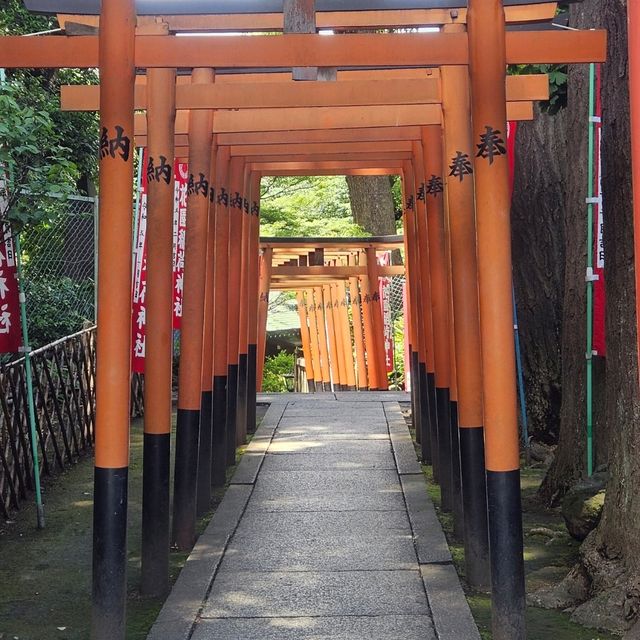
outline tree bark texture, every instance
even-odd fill
[[[586,473],[586,296],[587,186],[589,104],[588,99],[589,77],[589,65],[569,65],[566,117],[566,201],[564,217],[565,256],[564,291],[562,306],[561,352],[562,356],[560,424],[559,440],[555,458],[540,488],[540,495],[549,503],[555,503]],[[583,3],[572,4],[570,10],[571,26],[578,28],[592,28],[601,25],[602,1],[588,0]],[[604,410],[599,410],[594,417],[594,431],[596,435],[596,464],[607,461],[607,443]],[[596,401],[601,398],[606,382],[603,362],[594,362],[594,393]],[[604,207],[607,224],[614,224],[611,220],[611,205],[605,202]],[[603,154],[603,166],[610,160]],[[605,129],[604,138],[612,133]]]
[[[640,399],[636,350],[635,295],[633,249],[633,227],[627,50],[626,2],[622,0],[586,0],[583,5],[571,9],[584,14],[586,26],[608,29],[608,62],[603,66],[602,87],[603,115],[603,174],[602,178],[604,213],[605,278],[607,286],[607,307],[606,311],[607,369],[604,407],[606,424],[603,430],[609,454],[609,478],[602,517],[597,529],[589,535],[581,548],[581,563],[571,574],[583,572],[587,579],[587,601],[574,609],[573,619],[587,625],[607,628],[620,632],[630,629],[629,640],[640,637],[640,447]]]
[[[372,235],[396,235],[394,202],[391,190],[391,179],[387,176],[346,176],[352,211],[355,223],[360,225],[364,230]]]
[[[602,519],[595,536],[596,547],[604,558],[619,558],[630,574],[632,585],[640,576],[640,430],[640,400],[636,351],[635,296],[633,250],[633,225],[628,85],[626,3],[622,0],[600,0],[597,11],[601,25],[609,31],[608,63],[603,67],[603,155],[603,190],[605,218],[604,242],[605,246],[605,277],[607,284],[606,336],[607,340],[607,376],[606,415],[610,447],[610,475]],[[636,606],[639,599],[636,583]],[[637,605],[633,616],[638,616]]]
[[[513,197],[511,210],[514,284],[521,344],[530,435],[548,444],[556,444],[558,437],[560,418],[561,386],[561,336],[564,281],[564,259],[565,249],[564,216],[567,166],[566,161],[566,111],[562,110],[554,116],[543,113],[537,108],[535,121],[520,123],[517,128]]]

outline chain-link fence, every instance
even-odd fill
[[[39,347],[71,334],[95,321],[97,199],[75,196],[61,202],[58,214],[52,220],[27,229],[21,235],[22,252],[28,323],[32,345]]]

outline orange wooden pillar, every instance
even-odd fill
[[[211,202],[215,195],[215,162],[217,154],[217,146],[214,139],[211,147],[209,181],[209,221],[207,242],[205,295],[204,305],[203,345],[201,383],[200,427],[198,457],[198,477],[197,486],[196,509],[198,517],[210,510],[211,502],[213,442],[213,333],[214,329],[213,300],[215,269],[215,205]]]
[[[322,291],[322,287],[314,287],[313,292],[316,322],[320,352],[322,378],[323,384],[323,391],[331,392],[331,368],[329,358],[329,350],[328,343]]]
[[[487,522],[482,395],[482,371],[477,276],[475,205],[472,176],[462,168],[472,166],[470,159],[473,155],[468,72],[464,67],[447,67],[441,69],[445,142],[446,196],[448,201],[455,345],[456,376],[458,388],[458,413],[462,486],[464,506],[464,531],[466,575],[469,583],[478,588],[490,586],[488,529]],[[468,164],[461,163],[461,159],[467,160]]]
[[[339,366],[339,374],[340,390],[343,391],[347,390],[348,384],[346,358],[346,354],[344,348],[344,340],[343,329],[339,307],[340,305],[338,297],[338,293],[336,283],[334,282],[329,285],[331,311],[333,324],[335,335],[338,362]]]
[[[313,359],[311,353],[311,344],[307,310],[304,296],[304,292],[301,290],[296,292],[297,309],[299,315],[302,347],[303,351],[303,355],[305,362],[305,370],[308,386],[310,393],[315,387],[315,376],[313,363]]]
[[[304,292],[307,317],[308,315],[309,330],[310,348],[313,362],[314,378],[314,383],[313,392],[324,391],[324,385],[321,365],[321,361],[319,337],[319,330],[317,324],[317,319],[315,311],[315,305],[312,289],[308,289]]]
[[[258,322],[259,286],[260,270],[259,264],[260,256],[260,190],[261,178],[260,174],[254,172],[251,176],[250,189],[250,208],[249,212],[250,218],[249,268],[248,297],[248,341],[247,382],[248,386],[247,421],[249,432],[255,432],[256,426],[257,378],[257,344]]]
[[[245,444],[248,430],[247,418],[248,414],[248,312],[249,257],[251,234],[251,222],[249,214],[250,171],[248,165],[245,165],[243,182],[240,194],[242,199],[241,208],[242,241],[239,250],[241,255],[240,262],[241,280],[240,278],[239,302],[238,371],[237,424],[238,444]]]
[[[468,0],[468,24],[472,110],[479,287],[479,299],[482,354],[483,395],[491,567],[493,636],[495,640],[522,640],[526,639],[525,618],[525,598],[521,509],[515,359],[512,317],[512,282],[509,169],[506,151],[506,69],[504,9],[500,0]]]
[[[239,436],[237,428],[238,369],[239,349],[239,327],[240,295],[242,260],[242,202],[241,191],[243,187],[244,162],[241,158],[235,157],[230,160],[229,177],[229,233],[227,319],[228,324],[227,343],[228,354],[227,411],[227,462],[230,466],[235,463],[236,448],[239,443]]]
[[[427,400],[424,396],[424,387],[426,387],[426,371],[425,376],[421,376],[422,371],[419,365],[424,364],[425,342],[422,314],[430,312],[422,302],[422,286],[419,269],[421,254],[417,247],[417,210],[415,180],[415,159],[413,164],[408,161],[403,164],[403,204],[405,228],[405,240],[408,264],[407,273],[410,282],[408,290],[410,295],[415,299],[410,306],[410,312],[411,318],[409,322],[411,355],[410,359],[412,386],[412,414],[417,443],[420,444],[422,460],[428,464],[432,462],[430,447],[430,440],[425,415],[428,411]]]
[[[161,597],[167,593],[169,584],[170,510],[170,437],[172,422],[173,281],[174,151],[175,103],[176,69],[150,69],[147,76],[148,106],[147,110],[148,152],[148,166],[142,169],[148,171],[146,305],[144,429],[143,492],[141,564],[141,593],[145,596]]]
[[[348,306],[346,284],[344,280],[339,280],[336,285],[336,296],[338,303],[339,318],[341,323],[341,329],[345,367],[345,371],[347,383],[347,390],[352,391],[356,391],[356,382],[354,358],[354,352],[348,310]]]
[[[100,85],[100,182],[101,212],[99,223],[98,320],[98,339],[101,355],[97,362],[93,542],[92,608],[92,640],[125,640],[127,501],[129,450],[129,429],[131,306],[131,253],[134,114],[135,48],[135,5],[133,0],[113,0],[102,5],[99,39]]]
[[[212,308],[213,314],[213,344],[212,427],[212,486],[217,487],[223,486],[226,478],[227,454],[226,419],[227,373],[227,310],[229,234],[228,193],[229,147],[218,147],[216,151],[214,192],[212,204],[215,208],[214,225],[215,234],[213,300]]]
[[[362,315],[362,306],[358,280],[355,276],[349,279],[349,294],[351,305],[357,368],[357,390],[364,391],[368,389],[368,381]]]
[[[427,189],[428,194],[426,200],[432,311],[435,366],[436,401],[439,453],[439,479],[442,496],[442,509],[447,512],[453,510],[453,501],[452,450],[450,398],[449,310],[448,281],[446,263],[442,169],[442,141],[441,128],[437,126],[423,127],[423,144],[425,163],[425,179],[428,185],[436,183],[441,186],[437,189]]]
[[[439,482],[439,456],[437,410],[435,387],[435,368],[431,287],[431,281],[426,202],[430,193],[438,189],[437,182],[430,182],[428,187],[425,181],[424,157],[420,143],[413,145],[416,182],[414,240],[416,256],[415,267],[418,271],[417,298],[419,302],[419,308],[416,318],[418,325],[419,344],[418,355],[418,372],[420,385],[421,407],[421,416],[425,433],[429,441],[421,443],[423,460],[432,462],[434,481]]]
[[[369,388],[372,391],[379,390],[379,368],[377,362],[377,354],[375,344],[375,331],[373,325],[371,306],[371,295],[368,278],[367,276],[359,276],[358,279],[360,287],[361,297],[361,307],[363,318],[364,339],[366,356],[366,360]],[[362,251],[359,255],[360,264],[366,262]]]
[[[379,292],[379,287],[378,268],[375,248],[365,248],[366,262],[371,299],[371,305],[372,327],[374,331],[374,347],[376,350],[376,360],[379,390],[388,390],[388,378],[386,369],[384,345],[384,331],[383,324],[382,309]]]
[[[330,285],[323,285],[321,289],[322,293],[322,306],[324,318],[324,323],[326,327],[326,334],[329,351],[329,363],[331,374],[332,391],[342,391],[342,380],[338,349],[338,343],[336,333],[336,328],[334,323],[333,308]]]
[[[407,293],[410,297],[409,312],[409,318],[405,318],[405,331],[409,331],[409,347],[410,369],[409,374],[411,381],[411,403],[412,423],[415,431],[416,443],[421,444],[423,436],[423,426],[421,416],[421,406],[420,383],[418,371],[419,352],[417,330],[418,324],[415,317],[419,304],[413,302],[413,296],[417,296],[419,289],[419,280],[414,283],[416,255],[415,244],[415,208],[413,200],[413,193],[408,195],[414,186],[414,176],[411,163],[407,161],[403,163],[402,186],[403,223],[404,231],[405,257],[406,262],[405,269]]]
[[[209,181],[211,160],[213,115],[211,111],[191,111],[189,118],[189,167],[190,175],[187,208],[187,220],[184,279],[183,313],[181,327],[178,408],[176,428],[176,447],[173,510],[173,541],[180,550],[188,550],[194,545],[196,534],[196,499],[201,397],[201,381],[203,346],[204,300],[205,295],[209,205]],[[213,69],[193,69],[192,84],[207,84],[213,82]]]
[[[265,248],[262,254],[260,262],[259,306],[258,307],[258,320],[257,385],[258,389],[262,389],[263,375],[266,352],[266,344],[267,324],[270,284],[272,268],[273,248]]]

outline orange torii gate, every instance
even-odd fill
[[[200,38],[137,33],[134,0],[111,0],[102,4],[99,36],[0,38],[0,67],[100,67],[101,157],[101,205],[100,248],[98,340],[101,346],[97,373],[96,482],[94,515],[93,638],[124,638],[128,440],[131,191],[136,69],[195,68],[194,77],[204,77],[207,69],[336,67],[469,66],[473,128],[469,158],[475,177],[479,285],[484,437],[486,454],[495,639],[518,640],[525,637],[517,427],[511,322],[511,291],[508,184],[503,138],[507,121],[506,64],[602,61],[606,36],[601,32],[505,32],[505,14],[501,0],[470,0],[465,16],[469,33],[457,30],[435,33],[340,34],[328,39],[315,33],[252,37]],[[398,123],[418,124],[432,132],[421,138],[426,172],[419,173],[419,152],[380,161],[371,156],[351,161],[326,159],[280,162],[267,155],[246,163],[241,155],[215,166],[215,185],[224,184],[242,203],[257,201],[259,196],[251,186],[251,177],[262,173],[283,174],[299,172],[403,172],[407,194],[414,190],[414,207],[423,184],[439,177],[444,190],[429,194],[442,204],[427,206],[427,237],[419,216],[415,216],[414,264],[423,265],[424,259],[415,248],[427,249],[441,265],[443,243],[446,257],[447,227],[443,173],[443,161],[427,176],[440,129],[439,106],[418,104],[397,107]],[[209,138],[217,121],[219,135],[257,130],[307,129],[305,107],[291,107],[291,125],[277,121],[278,112],[244,110],[238,114],[202,112],[213,120],[207,128],[194,118],[189,153],[206,169],[203,144],[196,153],[196,131]],[[454,310],[456,314],[455,263],[451,274],[439,272],[437,300],[448,305],[433,325],[435,354],[437,407],[444,417],[451,391],[451,349],[441,349],[440,340],[451,341],[447,279],[454,283]],[[214,343],[227,342],[231,372],[242,344],[236,315],[243,275],[230,268],[225,302],[229,302],[229,315],[216,321],[216,308],[212,305]],[[360,119],[351,107],[329,107],[316,127],[334,129],[391,127],[384,117],[385,105],[372,105]],[[213,220],[227,226],[233,249],[248,246],[247,222],[231,214],[230,205],[215,203]],[[417,281],[414,268],[412,295],[417,311],[412,314],[414,335],[426,337],[429,294]],[[191,242],[205,258],[192,262],[206,268],[206,247],[211,226],[203,207],[192,203],[202,232]],[[206,294],[206,277],[192,276],[194,313],[193,326],[203,325],[207,307],[195,299]],[[198,411],[185,373],[182,381],[188,401],[182,411]],[[72,0],[28,0],[31,6],[78,5]],[[284,26],[292,13],[314,3],[285,2]],[[184,130],[169,123],[171,144]],[[367,259],[369,280],[375,277],[375,260]],[[459,23],[457,10],[440,23]],[[201,388],[200,367],[189,383]],[[428,340],[423,340],[424,357],[429,358]],[[202,348],[192,356],[194,362],[202,360]],[[374,312],[368,320],[373,327],[378,320]],[[187,13],[189,1],[179,4]],[[227,166],[229,176],[220,177]]]
[[[360,290],[361,284],[369,275],[367,267],[358,263],[358,256],[364,251],[394,250],[402,246],[402,237],[368,238],[289,238],[285,239],[263,238],[260,243],[263,248],[272,250],[270,267],[271,289],[296,291],[300,315],[305,361],[311,362],[310,370],[321,375],[322,370],[317,319],[310,317],[316,312],[316,305],[310,293],[305,294],[305,290],[323,288],[323,304],[318,306],[330,327],[337,328],[339,336],[329,365],[337,390],[355,388],[354,348],[359,379],[358,389],[368,389],[367,365],[376,367],[375,377],[381,386],[370,389],[386,389],[388,385],[386,371],[381,370],[380,355],[384,350],[381,324],[377,331],[371,326],[363,326],[360,305],[373,305],[378,295],[363,295]],[[404,275],[404,266],[378,267],[378,277]],[[339,380],[336,359],[350,353],[342,362],[344,379]],[[259,341],[263,354],[266,323],[261,323]],[[318,253],[322,258],[322,264],[309,264]],[[311,375],[310,388],[316,389],[316,380]],[[348,318],[347,305],[352,308],[352,322]],[[321,390],[323,381],[319,378],[317,384]],[[377,292],[377,284],[370,287]],[[331,316],[326,313],[327,308],[331,310]],[[332,337],[330,329],[329,345]],[[313,307],[309,313],[307,307]]]

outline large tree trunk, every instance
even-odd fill
[[[627,61],[626,4],[623,0],[587,0],[581,10],[591,15],[587,26],[600,26],[609,30],[608,61],[603,70],[603,192],[605,218],[605,275],[607,286],[606,334],[607,342],[607,368],[605,412],[609,451],[609,479],[602,518],[598,527],[587,539],[581,549],[582,562],[566,579],[565,584],[574,584],[577,575],[586,581],[583,596],[589,599],[574,610],[573,619],[584,624],[621,631],[634,627],[628,639],[640,639],[640,503],[640,400],[636,351],[635,298],[633,251],[633,229]]]
[[[616,615],[625,628],[637,621],[640,602],[640,476],[640,402],[636,345],[632,194],[630,168],[631,163],[627,61],[626,3],[621,0],[600,0],[597,10],[601,25],[609,31],[608,63],[604,66],[603,83],[603,102],[604,152],[603,189],[605,218],[605,275],[607,283],[607,376],[606,415],[610,445],[610,474],[602,520],[598,528],[586,542],[583,549],[585,564],[592,582],[591,589],[597,601],[582,606],[576,613],[578,618],[589,622],[589,615],[600,610],[596,605],[603,600],[607,601],[608,616]]]
[[[396,233],[394,204],[391,189],[391,179],[387,176],[346,176],[351,205],[355,223],[360,225],[365,231],[373,235],[392,235]]]
[[[588,101],[589,65],[571,65],[568,73],[567,136],[566,161],[567,165],[566,202],[564,221],[565,247],[565,272],[562,308],[562,328],[561,347],[562,359],[560,425],[559,441],[555,458],[540,488],[540,495],[550,504],[556,503],[586,472],[586,287],[585,283],[587,230],[586,215],[588,144]],[[601,23],[601,1],[591,0],[570,6],[571,25],[578,28],[591,28]],[[596,412],[595,431],[597,435],[597,463],[607,460],[606,432],[602,412]],[[596,399],[600,397],[605,383],[605,368],[601,359],[594,359],[594,385]],[[610,225],[610,205],[604,204],[605,214]],[[611,135],[609,131],[605,131],[605,138]],[[603,164],[609,160],[603,156]]]
[[[554,116],[543,113],[537,108],[535,121],[519,123],[516,136],[516,159],[514,189],[511,213],[512,229],[514,286],[522,351],[530,436],[553,445],[558,439],[561,392],[561,366],[560,349],[564,280],[564,235],[563,222],[565,202],[566,158],[566,112],[562,110]]]

